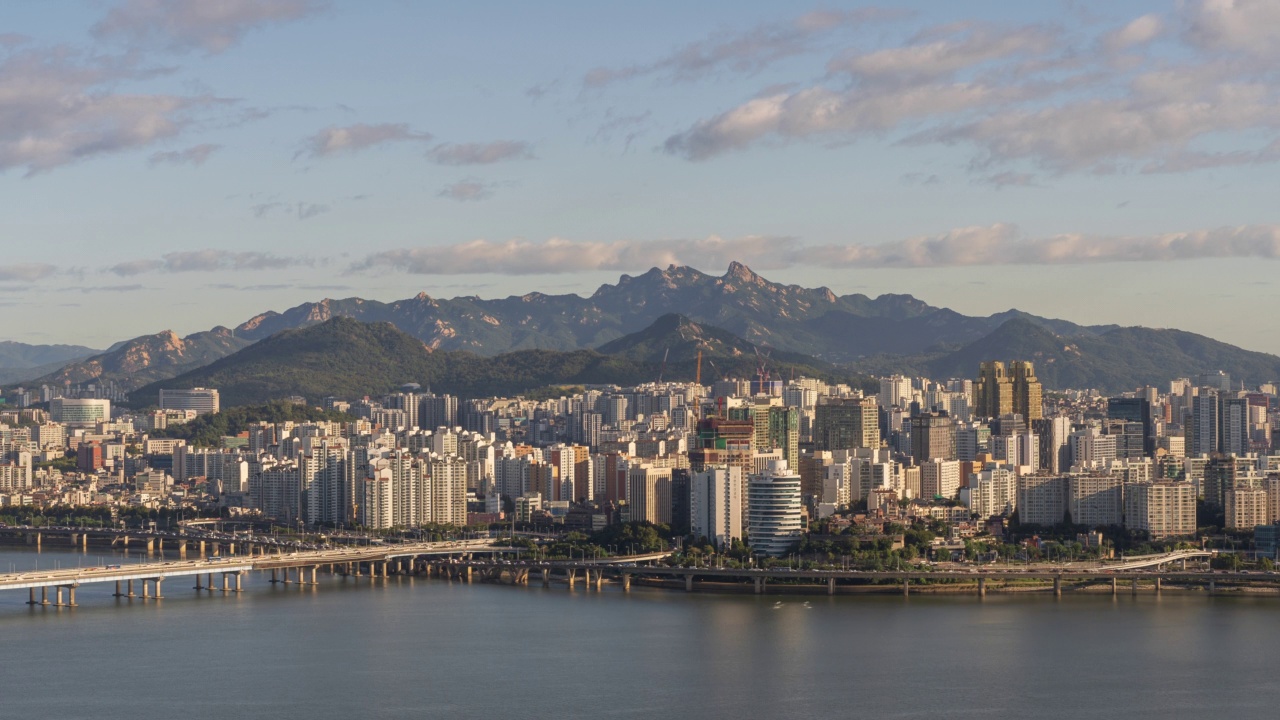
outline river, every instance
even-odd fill
[[[423,578],[351,579],[321,575],[319,587],[273,586],[261,574],[247,579],[243,594],[197,593],[190,578],[165,581],[163,601],[113,599],[111,584],[81,586],[75,609],[29,608],[26,591],[0,591],[0,632],[4,645],[0,698],[5,717],[122,719],[157,718],[753,718],[814,717],[923,718],[1274,718],[1280,704],[1280,684],[1275,682],[1280,599],[1183,595],[1029,597],[1025,596],[742,596],[636,589],[629,593],[466,584]],[[0,549],[0,571],[129,561],[92,549],[86,554]]]

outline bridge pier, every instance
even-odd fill
[[[979,597],[985,597],[986,593],[986,585],[987,579],[984,577],[979,577],[977,583],[978,590],[977,591]]]
[[[206,541],[202,540],[199,543],[199,558],[206,558]]]
[[[1054,593],[1055,597],[1061,597],[1062,593],[1062,579],[1061,575],[1054,576],[1053,586],[1054,584]]]
[[[185,540],[179,542],[178,546],[179,556],[180,559],[185,560],[187,556],[187,544]]]
[[[146,548],[148,558],[149,557],[153,557],[155,554],[155,538],[148,538]]]
[[[1118,594],[1118,578],[1113,576],[1111,579],[1111,587],[1112,595],[1115,596]]]
[[[273,585],[279,582],[277,578],[277,572],[274,568],[271,571],[271,577],[270,581]]]
[[[909,597],[910,592],[909,585],[909,578],[903,577],[903,584],[902,588],[904,597]]]
[[[1214,594],[1216,591],[1216,580],[1210,579],[1208,587],[1208,591],[1210,595]]]
[[[569,590],[574,591],[577,577],[577,571],[574,569],[570,569],[566,571],[567,575],[567,582]]]
[[[692,574],[690,574],[685,576],[685,592],[692,592],[694,588],[694,578]]]
[[[226,593],[229,591],[228,584],[228,573],[223,572],[225,573],[221,573],[221,592]]]
[[[1138,592],[1139,581],[1137,577],[1134,577],[1131,581],[1131,594],[1137,596]]]
[[[835,593],[835,577],[829,577],[827,584],[827,594],[832,597]]]
[[[242,591],[241,582],[241,578],[243,574],[243,570],[235,573],[235,585],[234,592],[238,593]]]
[[[622,587],[624,592],[630,592],[631,586],[631,573],[622,573]]]
[[[758,576],[754,578],[754,594],[759,595],[764,594],[765,590],[766,577]]]
[[[544,588],[548,588],[550,584],[550,570],[545,568],[542,571],[542,585]]]
[[[195,584],[192,588],[198,591],[205,589],[205,588],[201,583],[201,574],[196,572],[195,577]]]
[[[1158,575],[1155,579],[1155,587],[1154,589],[1157,595],[1161,594],[1162,590],[1162,579]]]

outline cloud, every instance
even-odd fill
[[[161,164],[173,164],[178,165],[187,164],[195,166],[202,165],[212,153],[220,149],[221,145],[204,143],[179,151],[154,152],[149,159],[149,165],[154,166]]]
[[[41,263],[20,263],[14,264],[0,265],[0,282],[11,282],[16,281],[31,282],[43,279],[52,275],[59,269],[54,265]]]
[[[1121,236],[1078,234],[1063,234],[1040,238],[1025,238],[1013,224],[959,228],[940,235],[913,238],[877,245],[830,245],[810,247],[805,253],[806,263],[829,267],[900,268],[988,266],[993,265],[1048,265],[1170,261],[1216,258],[1280,258],[1280,226],[1271,225],[1230,227],[1146,236]]]
[[[1274,56],[1280,51],[1280,5],[1270,0],[1201,0],[1190,4],[1185,7],[1188,24],[1186,35],[1189,42],[1198,47],[1213,51],[1239,52],[1263,57]]]
[[[315,158],[324,157],[336,154],[356,152],[387,143],[400,142],[429,142],[433,137],[430,133],[414,131],[407,124],[401,123],[366,124],[360,123],[346,126],[332,126],[321,130],[304,141],[304,148],[300,153]]]
[[[894,145],[956,145],[973,151],[970,168],[982,181],[1005,185],[1029,179],[1028,165],[1055,173],[1188,172],[1219,166],[1280,162],[1280,70],[1269,53],[1280,47],[1280,4],[1240,0],[1203,0],[1182,6],[1182,35],[1168,32],[1170,20],[1158,14],[1143,15],[1107,32],[1084,35],[1049,26],[1011,28],[966,21],[927,29],[901,43],[879,49],[844,52],[830,61],[823,81],[756,95],[730,108],[698,120],[666,139],[661,149],[691,161],[703,161],[748,148],[805,141],[852,142],[872,135]],[[1122,51],[1167,37],[1188,43],[1170,53],[1121,55]]]
[[[946,35],[925,42],[867,53],[848,55],[828,63],[828,72],[843,73],[861,82],[903,84],[917,84],[954,76],[958,73],[994,61],[1022,55],[1037,55],[1056,45],[1055,33],[1039,27],[1027,27],[1010,30],[975,24],[964,24],[940,30]]]
[[[1137,18],[1127,24],[1123,27],[1109,33],[1103,37],[1103,47],[1111,52],[1116,52],[1136,46],[1147,44],[1159,37],[1164,30],[1164,22],[1160,16],[1155,14],[1148,14]]]
[[[558,274],[597,270],[627,271],[672,264],[726,265],[734,259],[747,258],[761,267],[784,267],[794,263],[800,244],[795,238],[759,236],[728,239],[714,236],[699,240],[616,241],[612,242],[575,241],[553,238],[540,243],[517,238],[503,242],[479,240],[453,245],[392,250],[373,254],[348,268],[354,272],[372,269],[396,269],[415,274],[449,275],[494,273],[507,275]]]
[[[210,96],[186,96],[119,92],[116,88],[122,81],[142,79],[155,73],[139,66],[137,57],[86,56],[66,47],[24,48],[0,57],[0,170],[25,166],[28,176],[93,157],[145,147],[176,136],[192,122],[193,113],[224,102]]]
[[[122,40],[132,47],[142,49],[161,49],[173,52],[185,52],[199,49],[211,55],[223,52],[236,44],[248,33],[258,27],[297,20],[319,11],[324,5],[313,0],[128,0],[111,9],[90,31],[100,40]]]
[[[715,117],[699,122],[686,131],[669,137],[662,146],[667,153],[680,155],[695,161],[706,160],[731,151],[740,150],[771,136],[780,140],[792,140],[821,135],[853,137],[890,130],[908,121],[926,118],[941,113],[955,113],[994,101],[997,90],[977,84],[955,83],[901,87],[877,93],[844,92],[821,87],[757,98]]]
[[[614,83],[648,75],[657,75],[671,81],[689,81],[723,70],[741,73],[755,73],[782,59],[810,52],[820,40],[840,29],[874,21],[890,19],[903,16],[901,12],[879,8],[865,8],[851,12],[819,11],[808,13],[789,21],[765,23],[740,33],[720,33],[683,46],[670,54],[650,63],[617,68],[596,67],[583,75],[582,84],[585,89],[598,89]]]
[[[490,164],[510,160],[532,158],[532,148],[528,143],[517,141],[497,141],[488,143],[450,143],[437,146],[429,151],[428,156],[436,163],[455,166],[485,164]]]
[[[277,270],[300,266],[314,266],[315,260],[308,257],[287,257],[264,252],[251,251],[241,252],[209,249],[196,251],[182,251],[166,253],[157,260],[139,260],[120,263],[108,268],[109,272],[125,277],[154,272],[176,273],[189,272],[210,272],[222,270],[250,271],[255,270]]]
[[[329,211],[329,206],[325,204],[309,203],[299,202],[297,205],[297,215],[299,220],[303,220],[312,218]]]
[[[294,217],[298,220],[307,220],[330,211],[330,205],[322,203],[299,202],[289,203],[276,201],[253,205],[250,209],[255,218],[262,219],[277,213]]]
[[[465,180],[448,185],[439,192],[437,196],[459,201],[478,201],[492,196],[491,186],[482,182],[471,180]]]
[[[371,254],[348,268],[348,273],[388,269],[423,275],[499,274],[504,275],[559,274],[592,271],[637,271],[671,264],[721,268],[735,260],[763,270],[799,267],[850,268],[908,268],[1125,263],[1232,258],[1280,259],[1280,225],[1239,226],[1142,236],[1121,236],[1072,233],[1041,237],[1026,237],[1012,224],[956,228],[940,235],[914,237],[880,244],[803,244],[798,238],[787,236],[748,236],[728,239],[715,236],[700,239],[581,241],[554,238],[541,242],[519,239],[497,242],[482,239],[451,245],[398,249]]]

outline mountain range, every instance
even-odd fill
[[[1280,378],[1280,359],[1177,330],[1082,325],[1013,310],[979,318],[930,305],[909,295],[837,295],[830,290],[772,283],[736,261],[723,276],[709,275],[689,267],[658,268],[602,286],[589,296],[530,294],[499,299],[415,297],[390,303],[354,298],[330,299],[257,315],[232,329],[219,328],[181,338],[168,331],[119,343],[106,351],[28,380],[37,384],[113,380],[129,391],[162,380],[182,376],[283,333],[346,318],[370,324],[387,323],[418,342],[426,352],[463,353],[479,368],[478,358],[498,358],[529,350],[596,351],[598,355],[640,364],[645,374],[668,353],[668,369],[693,377],[691,348],[699,344],[720,372],[754,376],[757,351],[797,371],[845,377],[863,374],[916,373],[934,377],[973,376],[980,359],[1033,359],[1047,388],[1094,387],[1111,393],[1203,372],[1223,371],[1254,384]],[[697,343],[685,336],[701,333]]]

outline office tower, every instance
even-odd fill
[[[629,519],[633,522],[647,522],[657,524],[671,524],[671,507],[672,467],[656,467],[647,463],[634,463],[629,465],[627,472]]]
[[[1071,427],[1070,418],[1063,416],[1037,419],[1032,422],[1032,430],[1040,439],[1040,467],[1050,473],[1065,472],[1071,465],[1069,438]]]
[[[792,407],[771,406],[766,411],[767,424],[766,443],[763,447],[770,447],[782,450],[783,456],[793,468],[797,465],[799,453],[799,409]]]
[[[101,422],[109,421],[111,416],[111,404],[109,399],[93,399],[53,398],[50,402],[50,418],[53,422],[65,424],[69,427],[92,427]]]
[[[910,418],[912,456],[917,465],[931,459],[956,460],[956,429],[954,421],[946,414],[938,413],[925,413]]]
[[[1155,446],[1155,428],[1151,411],[1151,404],[1147,398],[1143,397],[1133,398],[1109,398],[1107,402],[1107,419],[1112,420],[1121,420],[1133,423],[1139,423],[1142,431],[1142,455],[1149,457],[1154,456]]]
[[[197,388],[189,389],[160,389],[159,394],[159,407],[163,410],[192,410],[199,414],[218,413],[220,408],[219,391],[215,389]]]
[[[781,557],[792,551],[799,544],[804,532],[800,476],[789,469],[785,460],[774,460],[764,473],[752,474],[749,479],[748,508],[748,540],[753,553],[775,557]]]
[[[696,538],[704,537],[718,548],[724,548],[734,540],[742,538],[742,521],[744,501],[742,490],[743,485],[740,468],[726,465],[708,467],[700,472],[692,473],[690,485],[690,516],[691,534]]]
[[[1007,373],[1004,363],[997,361],[981,362],[979,376],[973,385],[974,401],[973,413],[978,417],[991,418],[1014,412],[1014,392],[1012,379]]]
[[[1042,386],[1035,373],[1033,363],[1029,361],[1015,361],[1011,367],[1013,400],[1012,405],[1012,412],[1019,414],[1028,422],[1043,418]]]
[[[880,447],[880,433],[878,411],[875,398],[836,398],[815,406],[814,435],[814,446],[816,450],[838,450]]]

